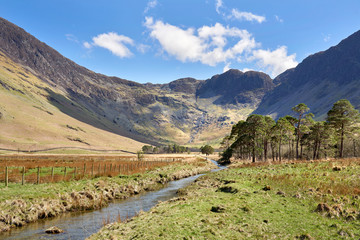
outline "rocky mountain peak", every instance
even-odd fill
[[[296,68],[288,70],[276,77],[274,81],[278,86],[266,95],[263,102],[259,106],[255,113],[264,114],[273,114],[277,116],[282,116],[287,114],[291,114],[291,108],[299,103],[304,103],[308,105],[313,113],[322,119],[326,113],[331,107],[333,103],[342,98],[350,100],[354,106],[360,107],[360,31],[358,31],[342,41],[339,44],[328,49],[311,55],[303,60]]]

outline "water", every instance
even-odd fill
[[[24,226],[20,228],[15,228],[8,232],[0,234],[0,239],[12,240],[47,239],[65,240],[72,239],[84,239],[94,233],[98,232],[103,227],[104,223],[115,222],[119,216],[123,219],[134,217],[139,211],[148,211],[160,201],[165,201],[177,196],[177,189],[186,187],[203,174],[193,176],[165,184],[165,187],[157,191],[149,192],[137,195],[124,200],[114,201],[107,206],[99,210],[84,212],[66,213],[54,218],[42,220]],[[46,234],[45,230],[51,226],[56,226],[64,230],[64,233],[52,235]],[[220,165],[219,168],[212,171],[218,171],[226,168]]]

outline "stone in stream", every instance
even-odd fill
[[[52,234],[58,234],[64,232],[63,230],[55,226],[54,226],[52,227],[51,227],[45,230],[45,233]]]

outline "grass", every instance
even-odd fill
[[[71,211],[88,210],[100,208],[113,199],[123,199],[138,193],[157,189],[163,184],[169,181],[209,171],[214,166],[202,160],[192,163],[176,163],[139,174],[125,175],[121,175],[109,177],[99,177],[91,179],[80,179],[77,181],[50,183],[46,183],[37,185],[31,184],[24,185],[16,184],[11,184],[7,187],[0,185],[0,232],[9,230],[11,227],[22,226],[27,223],[48,217],[52,217],[67,211]]]
[[[358,191],[360,183],[360,160],[355,158],[350,160],[324,162],[252,165],[248,164],[239,164],[234,168],[205,175],[190,186],[181,190],[178,198],[160,204],[147,213],[143,213],[128,222],[110,224],[106,226],[98,233],[94,235],[89,239],[227,239],[359,239],[360,235],[360,192]],[[335,167],[341,167],[340,172]]]
[[[137,157],[132,155],[127,156],[117,155],[58,155],[23,154],[19,155],[4,155],[0,156],[0,184],[5,181],[5,170],[8,166],[8,179],[11,184],[18,184],[22,182],[22,176],[23,166],[25,170],[24,178],[26,183],[37,183],[37,177],[38,167],[40,167],[40,183],[78,180],[81,178],[91,178],[101,176],[115,176],[121,174],[127,174],[142,173],[147,170],[181,161],[187,163],[196,161],[196,157],[192,155],[170,154],[158,155],[146,155],[143,161],[138,161]]]

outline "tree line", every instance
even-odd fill
[[[168,144],[170,145],[162,146],[158,146],[144,145],[142,148],[142,152],[145,153],[149,154],[150,153],[185,153],[185,152],[189,153],[190,151],[188,147],[183,146],[175,144]]]
[[[241,159],[251,159],[252,162],[270,159],[280,161],[283,159],[316,159],[334,157],[358,157],[358,150],[360,129],[359,125],[360,121],[360,117],[359,113],[351,104],[348,100],[343,99],[334,103],[333,107],[327,114],[326,121],[314,121],[314,115],[306,104],[301,103],[292,108],[294,116],[289,115],[282,117],[275,121],[270,117],[256,114],[251,115],[245,120],[240,121],[232,127],[231,133],[222,140],[221,145],[223,151],[221,154],[221,161],[224,163],[230,162],[230,158]]]

